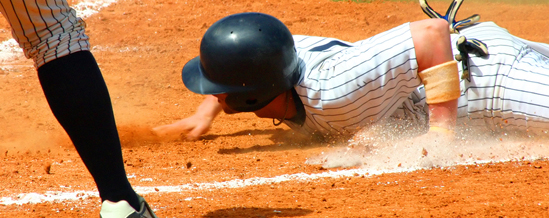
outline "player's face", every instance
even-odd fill
[[[240,113],[237,111],[233,110],[227,106],[225,100],[227,96],[227,94],[216,94],[215,97],[217,97],[218,101],[221,105],[223,110],[226,114],[231,114]]]

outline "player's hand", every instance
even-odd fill
[[[201,135],[205,134],[209,130],[212,123],[215,118],[222,110],[222,106],[218,101],[217,97],[210,95],[208,95],[197,109],[195,114],[189,117],[176,122],[172,124],[156,127],[151,130],[156,134],[156,135],[165,139],[177,139],[182,137],[182,135],[186,133],[186,138],[189,140],[197,140]]]
[[[208,132],[213,121],[213,118],[211,118],[197,114],[194,114],[193,116],[183,119],[171,124],[167,125],[160,126],[153,128],[153,132],[158,136],[164,138],[171,139],[180,137],[186,133],[186,138],[189,140],[197,140],[202,135]]]
[[[420,5],[424,13],[431,18],[436,18],[445,19],[449,24],[450,33],[459,33],[458,27],[462,27],[472,25],[480,20],[480,15],[476,14],[459,21],[455,21],[455,17],[460,7],[464,0],[453,0],[453,1],[447,10],[445,15],[440,14],[430,7],[426,0],[419,0]]]
[[[436,138],[438,138],[448,140],[452,140],[455,138],[456,134],[453,130],[451,130],[444,128],[435,126],[431,126],[429,129],[429,131],[424,135],[432,136]]]
[[[416,143],[421,144],[432,144],[436,143],[438,145],[450,145],[455,139],[456,135],[454,131],[446,129],[441,127],[431,126],[428,132],[424,134],[411,139],[414,144]]]

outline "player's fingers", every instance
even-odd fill
[[[188,131],[193,128],[188,126],[185,122],[179,121],[178,122],[171,124],[156,127],[151,130],[158,136],[163,137],[174,135],[179,135],[184,132]]]
[[[479,14],[475,14],[462,20],[458,21],[454,24],[454,28],[463,27],[471,25],[479,21],[480,20],[480,16]]]
[[[204,134],[209,130],[209,126],[197,126],[197,127],[193,129],[187,133],[187,139],[190,140],[197,140]]]
[[[455,138],[455,134],[452,130],[448,130],[444,128],[436,127],[435,128],[431,127],[430,127],[429,131],[426,133],[417,137],[407,140],[409,143],[416,144],[440,144],[440,145],[453,143]]]
[[[152,130],[154,134],[161,137],[164,136],[169,135],[173,130],[171,126],[172,125],[166,125],[162,126],[154,127]]]
[[[467,40],[468,44],[467,45],[474,51],[471,53],[474,53],[482,57],[483,56],[485,56],[489,54],[488,51],[486,44],[479,40],[475,39],[471,39]]]
[[[429,16],[431,18],[443,18],[442,15],[439,14],[433,9],[429,6],[426,0],[419,0],[420,4],[421,7],[425,14]]]
[[[454,136],[455,134],[455,132],[451,130],[442,127],[432,126],[429,129],[429,133],[432,134],[447,136]]]
[[[454,22],[457,12],[459,9],[463,1],[464,0],[454,0],[450,6],[449,7],[446,13],[446,17],[449,23],[451,24]]]

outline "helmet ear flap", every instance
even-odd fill
[[[270,103],[276,96],[272,97],[268,95],[261,97],[261,93],[229,93],[225,100],[226,105],[233,110],[241,112],[251,112],[256,111],[261,109]]]
[[[253,105],[257,104],[257,101],[259,101],[255,98],[248,98],[250,99],[246,99],[245,102],[247,105]]]

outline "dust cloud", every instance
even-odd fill
[[[23,131],[13,131],[13,129],[6,129],[11,131],[3,133],[5,134],[0,134],[0,152],[7,155],[9,151],[10,154],[22,152],[57,151],[61,151],[67,148],[71,148],[71,143],[69,138],[64,132],[58,131],[52,131],[46,132],[30,128]]]
[[[521,132],[490,132],[484,127],[463,127],[456,130],[456,137],[450,141],[441,140],[436,138],[424,138],[418,137],[427,131],[426,127],[408,126],[395,122],[374,126],[365,131],[361,131],[345,144],[337,146],[330,150],[307,160],[307,164],[321,165],[325,168],[346,167],[360,167],[375,171],[388,171],[392,172],[409,171],[420,169],[425,169],[496,162],[518,161],[522,160],[529,161],[547,158],[549,154],[549,144],[545,133],[537,134]]]

